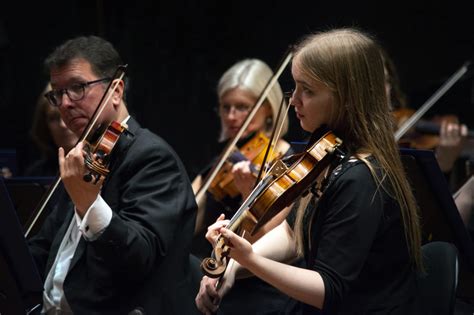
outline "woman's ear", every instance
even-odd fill
[[[267,130],[272,129],[273,125],[273,114],[271,106],[268,101],[266,102],[265,102],[263,106],[265,113],[265,126]]]
[[[273,120],[271,116],[267,116],[265,120],[266,129],[271,129],[273,125]]]

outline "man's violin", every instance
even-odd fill
[[[109,172],[108,167],[110,154],[120,137],[122,133],[126,130],[127,126],[114,121],[104,130],[98,129],[99,136],[96,141],[92,142],[85,140],[84,150],[86,153],[85,158],[85,164],[89,171],[89,173],[84,175],[84,179],[87,183],[94,179],[94,183],[98,182],[101,176],[106,177]]]

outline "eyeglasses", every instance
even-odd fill
[[[228,115],[231,111],[233,109],[239,114],[245,114],[251,111],[252,106],[247,105],[243,104],[229,105],[231,104],[224,104],[220,106],[219,105],[218,112],[219,114],[224,115]]]
[[[81,83],[75,84],[67,88],[63,89],[56,90],[52,90],[44,94],[44,95],[51,105],[58,107],[62,105],[62,97],[65,92],[71,101],[78,101],[84,98],[85,94],[85,88],[93,84],[106,81],[110,81],[112,78],[103,78],[97,80]]]

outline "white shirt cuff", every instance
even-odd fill
[[[97,198],[94,202],[89,208],[83,218],[81,219],[77,212],[75,214],[76,219],[79,229],[86,240],[91,241],[96,240],[109,225],[112,217],[112,211],[108,204],[104,201],[99,194]]]

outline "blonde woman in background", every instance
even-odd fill
[[[236,136],[258,98],[273,75],[272,71],[268,65],[259,59],[246,59],[238,62],[230,67],[220,78],[217,89],[218,103],[218,112],[221,126],[219,142],[225,144]],[[193,254],[201,260],[211,255],[212,247],[205,238],[206,228],[220,217],[231,218],[242,202],[250,193],[256,183],[256,178],[251,169],[251,161],[241,161],[234,164],[231,171],[238,195],[232,198],[228,196],[221,200],[217,200],[211,193],[207,192],[205,198],[199,203],[196,228],[193,246]],[[220,306],[219,314],[258,314],[277,311],[287,302],[288,298],[258,278],[250,278],[238,282],[232,293],[227,296]],[[281,123],[287,108],[281,87],[277,82],[270,91],[267,97],[249,124],[237,144],[238,149],[260,132],[270,138],[273,128],[280,125],[276,120],[280,105],[282,105]],[[201,186],[209,171],[216,162],[214,159],[193,181],[193,187],[196,193]],[[290,146],[285,140],[280,139],[275,146],[274,155],[281,157],[290,152]],[[264,229],[270,229],[284,219],[283,214],[268,224]],[[288,129],[288,121],[284,120],[281,130],[281,136],[285,135]]]

